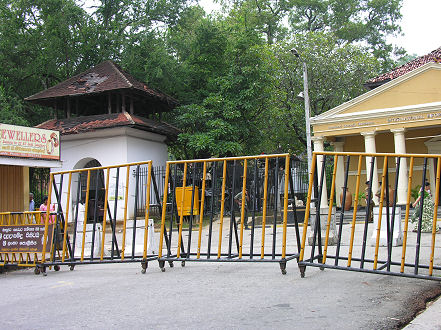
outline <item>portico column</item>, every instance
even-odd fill
[[[362,132],[361,135],[364,136],[365,148],[365,153],[376,153],[375,134],[375,130],[370,132]],[[375,195],[379,188],[378,173],[377,167],[378,159],[375,159],[372,181],[372,194],[373,192],[372,200],[378,205],[380,200]],[[370,179],[371,165],[371,157],[366,157],[366,176],[368,181]]]
[[[398,180],[397,195],[397,205],[405,205],[407,201],[407,186],[408,182],[407,165],[407,159],[403,157],[400,160],[400,164]],[[405,135],[405,128],[400,128],[398,129],[391,129],[391,131],[394,135],[395,153],[400,154],[406,154]]]
[[[344,185],[344,156],[339,156],[337,160],[337,168],[335,182],[335,196],[336,203],[338,207],[341,207],[341,202],[339,197],[338,199],[338,197],[342,191],[343,190],[341,190]],[[343,152],[343,150],[344,142],[331,142],[331,144],[334,148],[335,153],[336,152]]]
[[[326,183],[326,173],[325,176],[323,180],[323,184],[321,200],[320,207],[323,208],[327,208],[328,206]],[[314,146],[314,151],[324,151],[324,138],[322,137],[313,137],[310,139],[312,139]],[[323,163],[323,156],[318,154],[317,159],[317,166],[316,170],[317,170],[318,183],[322,182],[321,181],[321,174]]]

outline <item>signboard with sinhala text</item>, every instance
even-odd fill
[[[45,226],[44,224],[28,224],[26,225],[22,225],[0,226],[0,253],[39,253],[43,252],[43,246]],[[48,234],[47,239],[46,252],[50,252],[52,242],[53,228],[53,224],[48,224]]]

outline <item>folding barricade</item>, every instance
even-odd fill
[[[160,207],[160,198],[152,168],[152,161],[145,161],[120,165],[87,168],[51,173],[48,206],[55,200],[57,217],[54,226],[51,252],[49,257],[45,254],[48,247],[44,246],[42,256],[36,266],[42,269],[44,275],[47,266],[69,265],[72,271],[77,264],[140,262],[142,266],[142,273],[145,273],[149,261],[157,259],[157,248],[154,243],[154,231],[153,222],[150,218],[150,206],[154,205]],[[139,196],[145,196],[145,209],[140,213],[139,206]],[[145,182],[139,179],[141,170],[148,173]],[[46,220],[45,236],[50,235],[49,224]]]
[[[305,215],[299,265],[302,277],[304,277],[306,266],[382,274],[436,280],[441,280],[441,235],[438,235],[437,217],[440,192],[441,155],[366,153],[336,152],[314,152]],[[333,206],[336,199],[335,190],[337,182],[342,182],[344,192],[350,187],[355,190],[353,211],[346,211],[344,206],[349,194],[342,193],[341,198],[342,207],[339,212]],[[326,210],[320,207],[323,198],[326,198],[325,188],[330,186],[328,205]],[[410,207],[420,195],[420,200],[413,211]],[[430,187],[430,180],[433,186],[430,192],[423,187]],[[360,202],[367,205],[365,209],[359,207]],[[374,188],[378,181],[378,190]]]
[[[287,261],[298,258],[300,249],[300,239],[290,157],[288,154],[173,161],[166,162],[165,187],[163,201],[162,218],[158,257],[160,267],[163,272],[166,260],[173,267],[173,261],[180,261],[183,267],[186,261],[215,262],[278,262],[284,275]],[[162,236],[166,243],[164,247]]]
[[[34,211],[32,212],[0,212],[0,267],[10,266],[27,267],[35,267],[43,261],[43,245],[46,244],[45,249],[52,250],[52,225],[47,226],[49,235],[45,234],[46,227],[45,222],[46,212]],[[53,220],[56,216],[55,214],[51,214]],[[38,268],[34,268],[37,274],[39,272]],[[46,237],[46,241],[43,242],[44,237]]]

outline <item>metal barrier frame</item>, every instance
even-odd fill
[[[123,263],[136,262],[140,262],[142,267],[142,273],[145,273],[149,262],[157,259],[157,255],[147,255],[148,228],[148,224],[150,205],[150,186],[153,182],[154,190],[158,204],[160,201],[156,181],[152,169],[152,160],[139,162],[116,165],[86,168],[67,171],[52,172],[50,176],[50,183],[48,195],[48,205],[51,204],[52,193],[54,193],[58,207],[57,214],[53,246],[57,248],[59,233],[63,236],[61,253],[55,248],[51,251],[49,261],[46,257],[46,242],[44,240],[42,258],[40,262],[34,265],[41,270],[45,276],[47,266],[54,266],[57,271],[60,265],[66,265],[70,266],[70,271],[74,269],[75,265],[84,264]],[[125,247],[127,216],[129,183],[130,168],[136,166],[136,173],[138,173],[141,165],[148,165],[148,173],[146,195],[144,227],[144,249],[142,257],[135,256],[136,211],[137,207],[138,183],[139,176],[136,176],[136,185],[134,202],[135,215],[134,222],[132,248],[132,256],[128,257],[125,256]],[[95,230],[97,222],[97,203],[95,203],[94,210],[94,215],[91,256],[86,258],[84,254],[85,244],[85,238],[89,200],[91,173],[95,170],[98,176],[99,170],[107,170],[104,188],[105,192],[103,222],[101,246],[101,254],[94,257],[93,252],[95,241]],[[81,257],[75,257],[74,249],[75,245],[71,246],[69,235],[67,235],[67,231],[69,216],[69,206],[72,183],[72,174],[87,172],[87,182],[85,206],[85,218],[83,222],[83,228]],[[109,192],[110,169],[116,169],[116,189],[115,193],[118,194],[119,168],[126,168],[126,179],[124,212],[122,245],[120,254],[116,237],[116,218],[117,198],[115,202],[113,218],[108,204]],[[112,232],[112,250],[111,256],[104,256],[104,248],[107,218],[109,216]],[[64,213],[61,202],[61,198],[63,185],[63,176],[68,173],[68,183],[66,211]],[[75,211],[74,219],[75,227],[78,219],[78,205]],[[59,185],[55,182],[55,176],[59,176],[60,180]],[[46,221],[45,234],[45,238],[47,235],[48,221]],[[76,241],[76,231],[74,231],[73,240]],[[97,188],[94,194],[98,194]],[[49,217],[49,209],[46,216]]]
[[[441,281],[441,276],[433,276],[433,269],[441,270],[441,266],[434,265],[435,240],[440,183],[441,163],[441,155],[419,154],[373,153],[340,152],[314,152],[309,182],[308,196],[303,227],[303,232],[299,262],[301,277],[305,276],[306,266],[318,267],[323,270],[325,268],[405,277]],[[337,165],[337,158],[343,156],[347,157],[344,182],[344,189],[347,190],[350,157],[358,158],[358,163],[356,181],[356,196],[360,190],[361,165],[363,157],[370,158],[369,191],[367,198],[368,202],[372,201],[372,190],[373,171],[376,159],[384,157],[380,191],[379,214],[377,229],[374,259],[365,258],[369,213],[365,212],[362,253],[360,258],[353,258],[354,235],[358,201],[356,198],[351,225],[351,232],[348,257],[340,256],[340,248],[342,240],[342,235],[344,207],[341,212],[338,227],[338,237],[336,255],[327,255],[332,203],[330,203],[326,227],[326,234],[324,246],[322,244],[320,225],[320,202],[322,193],[325,164],[326,156],[334,157],[330,202],[334,197]],[[420,263],[422,219],[424,196],[421,200],[417,231],[417,237],[415,259],[415,263],[405,263],[406,255],[411,194],[411,186],[413,178],[414,163],[415,159],[424,159],[421,188],[425,186],[429,158],[437,160],[434,211],[432,222],[430,254],[430,261],[428,265]],[[389,159],[396,159],[395,178],[395,189],[398,185],[401,158],[410,159],[408,178],[408,189],[404,223],[403,240],[401,262],[392,262],[392,243],[394,232],[394,222],[388,219],[395,219],[395,209],[397,205],[397,188],[394,194],[392,204],[392,214],[389,214],[390,196],[385,191],[389,185],[388,172],[389,168],[388,163]],[[379,244],[383,205],[384,200],[386,202],[387,252],[387,260],[379,260]],[[309,217],[312,203],[316,203],[316,218],[314,228],[314,235],[310,258],[305,258],[305,248]],[[317,169],[319,162],[323,162],[319,185]],[[429,270],[428,275],[418,273],[420,268]],[[391,266],[400,266],[400,272],[391,271]],[[360,262],[360,267],[356,268],[351,265],[352,261]],[[405,273],[405,267],[413,269],[413,273]],[[327,259],[333,259],[335,264],[326,264]],[[365,263],[372,264],[372,269],[365,268]],[[339,265],[339,261],[346,261],[346,266]],[[346,197],[343,193],[342,205],[344,205]],[[312,188],[316,197],[312,197]],[[317,244],[318,253],[314,253]]]
[[[295,202],[293,202],[294,222],[298,253],[286,254],[288,199],[288,187],[294,197],[294,191],[290,168],[290,154],[275,154],[273,155],[266,155],[220,158],[168,161],[166,165],[166,171],[164,187],[168,187],[170,179],[170,165],[184,164],[182,189],[185,190],[188,168],[189,164],[203,163],[201,198],[199,215],[198,242],[196,253],[191,251],[191,242],[195,181],[194,174],[192,180],[192,191],[190,215],[191,219],[189,223],[187,253],[182,239],[183,227],[183,212],[179,216],[177,252],[173,254],[170,247],[173,219],[173,215],[175,211],[175,189],[172,190],[172,202],[171,209],[172,217],[170,224],[168,242],[165,225],[166,208],[162,208],[161,229],[158,256],[159,265],[162,271],[165,271],[164,265],[167,260],[172,267],[174,261],[181,261],[181,265],[185,266],[185,261],[208,262],[279,262],[282,274],[286,274],[286,263],[293,259],[298,259],[300,252],[300,239]],[[265,160],[265,177],[263,202],[261,254],[253,253],[254,233],[254,221],[252,225],[250,253],[243,253],[243,243],[245,208],[245,197],[247,174],[247,164],[248,160],[254,160],[257,168],[257,160]],[[274,159],[277,164],[280,158],[285,159],[283,214],[283,226],[282,253],[275,254],[277,210],[275,216],[273,228],[273,242],[271,254],[266,254],[264,250],[268,187],[268,172],[269,160]],[[222,186],[220,212],[220,223],[218,249],[217,253],[211,253],[212,227],[213,215],[210,220],[208,249],[206,253],[201,253],[201,240],[205,198],[207,163],[222,164]],[[243,161],[243,173],[239,236],[237,232],[238,228],[232,212],[230,224],[229,246],[228,253],[221,253],[223,223],[225,204],[226,174],[228,161],[236,162]],[[233,226],[238,253],[232,253],[232,246]],[[163,205],[167,204],[168,191],[164,188]],[[234,191],[234,185],[236,173],[236,166],[233,170],[232,191]],[[167,255],[163,255],[163,236],[166,242]],[[182,198],[180,210],[183,210],[184,198]],[[278,164],[275,169],[275,175],[278,176]],[[230,202],[233,206],[233,198]],[[175,169],[175,179],[177,166]]]

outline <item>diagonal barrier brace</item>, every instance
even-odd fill
[[[306,266],[398,276],[435,280],[441,280],[441,237],[438,225],[438,208],[440,196],[441,155],[415,154],[333,152],[314,152],[309,181],[309,186],[299,254],[299,265],[301,276],[305,277]],[[326,209],[319,206],[323,205],[323,196],[329,196]],[[336,192],[338,188],[343,189],[339,201]],[[327,195],[323,193],[324,187],[332,187]],[[372,191],[376,180],[378,184],[378,191]],[[337,187],[337,182],[343,182],[343,187]],[[325,186],[324,180],[329,181]]]
[[[298,216],[290,155],[286,154],[171,161],[167,162],[164,186],[163,204],[162,212],[158,259],[161,270],[165,271],[164,265],[166,261],[172,266],[174,261],[180,261],[183,267],[187,261],[208,262],[279,262],[282,274],[286,274],[286,263],[290,260],[299,258],[300,248],[300,236],[298,224]]]
[[[140,262],[142,267],[142,274],[146,271],[149,261],[156,260],[158,251],[156,243],[158,239],[155,234],[154,223],[150,210],[152,204],[162,209],[161,202],[152,166],[152,161],[139,162],[119,165],[87,168],[51,173],[48,205],[56,205],[56,211],[54,216],[47,211],[44,229],[44,237],[50,237],[42,246],[41,257],[31,264],[39,271],[46,273],[46,267],[53,267],[58,271],[61,265],[68,265],[72,271],[77,264],[117,263]],[[145,210],[139,210],[139,196],[145,196]],[[140,172],[146,173],[146,177],[141,179]],[[167,230],[162,233],[167,237]],[[165,246],[169,248],[168,239]],[[35,215],[42,217],[39,212]]]

